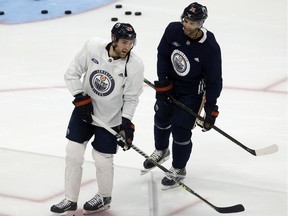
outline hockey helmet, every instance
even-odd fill
[[[181,16],[181,20],[186,17],[191,20],[194,21],[203,21],[203,23],[208,16],[208,14],[206,6],[204,6],[196,2],[195,2],[193,3],[192,3],[184,9],[184,10]]]
[[[121,38],[123,39],[127,39],[134,40],[136,39],[136,33],[134,29],[131,24],[127,23],[123,23],[117,22],[113,27],[111,31],[112,37],[114,36],[116,40],[116,41]]]

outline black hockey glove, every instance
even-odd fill
[[[75,95],[75,98],[72,103],[75,105],[74,112],[76,113],[77,117],[87,122],[87,123],[91,123],[93,122],[91,114],[93,114],[93,109],[92,100],[90,96],[86,95],[82,95],[82,93],[80,94]]]
[[[117,139],[117,144],[123,148],[123,150],[129,150],[130,148],[129,144],[130,145],[131,145],[134,137],[135,126],[134,125],[129,119],[122,117],[122,124],[120,126],[120,130],[119,134],[125,139],[125,144],[121,139]]]
[[[154,81],[154,84],[156,92],[156,99],[158,100],[165,101],[169,101],[169,97],[171,96],[171,93],[173,86],[172,82],[168,80],[164,80],[166,81]]]
[[[204,117],[204,122],[202,122],[202,128],[203,128],[202,131],[205,132],[210,130],[211,128],[215,123],[216,119],[219,114],[218,110],[218,106],[214,105],[216,106],[213,108],[204,107],[205,112]],[[201,125],[197,124],[200,126],[201,128]]]

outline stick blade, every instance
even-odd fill
[[[150,169],[141,169],[140,174],[140,175],[144,175],[148,173],[149,171],[150,173]]]
[[[276,144],[272,144],[274,145],[268,146],[268,147],[256,150],[255,149],[256,156],[259,156],[266,155],[274,153],[278,151],[278,146]]]
[[[228,207],[215,207],[215,210],[220,213],[232,213],[243,212],[245,209],[243,205],[241,204],[237,204],[239,205],[236,205]]]

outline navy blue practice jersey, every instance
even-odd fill
[[[190,95],[195,96],[203,93],[199,88],[200,85],[204,80],[206,93],[206,107],[213,107],[217,104],[217,99],[220,95],[222,88],[222,73],[221,50],[213,34],[202,27],[203,34],[204,32],[202,39],[194,40],[185,35],[183,31],[183,26],[181,22],[172,22],[167,27],[158,46],[158,50],[157,73],[159,80],[164,80],[168,79],[172,81],[174,88],[173,87],[174,94],[179,96],[184,95]]]

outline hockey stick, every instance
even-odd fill
[[[232,213],[241,212],[245,210],[243,205],[242,204],[238,204],[233,206],[225,207],[218,207],[214,205],[195,192],[189,187],[181,181],[177,181],[175,180],[179,185],[187,191],[194,195],[203,201],[217,211],[217,212],[222,213]],[[116,136],[117,139],[121,139],[125,144],[125,141],[123,137],[111,128],[104,123],[99,119],[93,115],[92,114],[93,124],[98,125],[102,127],[115,136]],[[170,171],[163,166],[159,164],[153,160],[150,160],[149,156],[144,152],[136,146],[133,144],[131,144],[131,148],[133,149],[147,159],[148,159],[156,166],[166,173],[171,173]],[[176,178],[171,175],[171,177],[173,180]]]
[[[259,156],[266,155],[274,153],[278,151],[278,146],[275,144],[256,150],[250,148],[246,146],[228,134],[221,130],[221,129],[214,125],[212,125],[211,128],[212,128],[241,147],[245,150],[251,154],[255,156]],[[201,119],[199,120],[204,121],[204,118],[179,101],[177,100],[172,96],[170,96],[171,101],[177,105],[185,110],[196,118]],[[148,80],[144,78],[144,82],[149,86],[155,89],[155,87],[153,83],[152,83]]]

